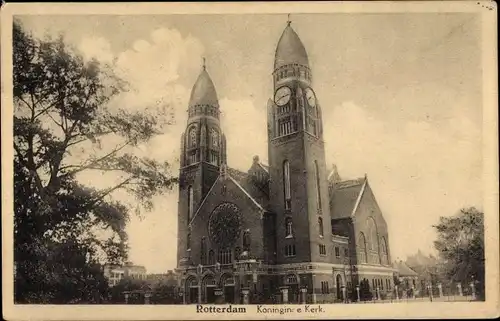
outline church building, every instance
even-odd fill
[[[204,66],[192,90],[188,110],[189,115],[186,128],[181,138],[180,173],[178,216],[177,271],[181,277],[181,293],[185,304],[206,303],[296,303],[343,302],[361,300],[379,300],[391,294],[393,289],[393,269],[391,262],[387,225],[366,176],[350,180],[342,180],[336,168],[327,169],[323,131],[322,106],[314,91],[313,74],[305,47],[288,21],[277,45],[272,73],[273,82],[267,107],[268,133],[268,164],[261,163],[258,156],[249,161],[249,170],[244,172],[231,168],[226,149],[226,138],[220,127],[220,110],[216,88]]]

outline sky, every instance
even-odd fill
[[[480,17],[471,13],[348,13],[291,14],[292,25],[304,44],[308,54],[314,80],[313,85],[323,112],[327,165],[336,164],[343,179],[361,177],[366,173],[388,226],[392,259],[403,258],[416,252],[433,253],[435,234],[432,225],[437,223],[440,216],[454,215],[461,207],[474,206],[482,209],[482,76]],[[247,171],[255,154],[267,163],[266,110],[267,100],[272,97],[272,72],[275,48],[287,21],[286,14],[218,15],[178,15],[19,16],[23,26],[37,37],[64,34],[66,41],[77,49],[87,59],[95,58],[112,65],[118,75],[129,82],[135,89],[116,98],[123,108],[140,109],[162,99],[169,104],[175,120],[162,134],[139,148],[136,153],[172,163],[174,173],[178,172],[180,137],[186,126],[188,101],[191,89],[201,70],[202,57],[206,57],[207,69],[216,87],[221,108],[221,125],[226,136],[229,166]],[[153,211],[131,219],[128,227],[131,262],[146,266],[149,273],[162,273],[176,267],[177,199],[179,191],[175,190],[155,198]],[[96,173],[87,173],[79,179],[85,184],[97,185],[114,178]]]

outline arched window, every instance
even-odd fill
[[[293,226],[292,219],[289,217],[287,217],[285,223],[286,233],[286,237],[293,237]]]
[[[291,196],[290,175],[290,168],[289,163],[286,159],[283,164],[283,175],[284,193],[285,205],[285,209],[289,210],[291,207]]]
[[[368,240],[367,240],[369,252],[368,262],[376,264],[380,264],[379,247],[379,242],[378,233],[375,221],[373,217],[369,217],[366,222],[367,226],[366,230],[368,234]]]
[[[194,208],[194,194],[192,186],[189,186],[188,189],[188,222],[190,222],[194,213],[193,214]]]
[[[321,217],[318,218],[319,231],[319,235],[322,237],[324,236],[323,221]]]
[[[366,241],[365,237],[363,233],[360,233],[359,237],[358,238],[358,243],[357,245],[358,249],[358,253],[359,263],[366,263],[367,258],[366,247]]]
[[[246,230],[243,235],[243,250],[246,251],[250,251],[251,240],[250,235],[250,231],[248,230]]]
[[[210,265],[214,265],[215,263],[215,255],[213,250],[210,250],[208,256],[208,264]]]
[[[203,265],[207,264],[206,259],[206,238],[204,237],[202,237],[200,247],[200,260]]]
[[[317,160],[314,161],[315,170],[316,188],[316,194],[318,210],[321,210],[322,206],[321,200],[320,183],[320,176],[318,164]]]
[[[286,284],[298,284],[298,281],[296,275],[292,274],[290,275],[288,275],[286,279]]]
[[[197,135],[196,131],[196,127],[192,127],[189,132],[189,147],[195,147],[197,146],[197,142],[196,135]]]
[[[235,250],[235,260],[238,260],[240,257],[241,252],[241,248],[240,247],[236,247]]]
[[[383,265],[388,265],[388,256],[387,243],[385,237],[382,237],[380,241],[381,251],[381,260]]]
[[[214,147],[218,147],[219,143],[219,136],[217,130],[216,130],[213,128],[212,128],[210,133],[211,145]]]
[[[378,251],[378,237],[377,228],[374,219],[370,216],[367,220],[367,227],[368,237],[369,249],[373,251]]]

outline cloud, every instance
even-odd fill
[[[437,222],[439,216],[447,216],[455,214],[461,207],[469,205],[481,206],[481,181],[482,175],[481,132],[472,122],[459,114],[443,122],[417,121],[402,122],[396,126],[390,126],[381,116],[377,117],[366,109],[351,102],[346,102],[335,108],[333,113],[325,120],[325,139],[327,143],[327,164],[336,163],[343,178],[359,177],[366,173],[389,226],[393,259],[419,250],[432,251],[435,235],[431,226]]]
[[[85,59],[95,58],[102,62],[112,63],[116,73],[129,84],[130,90],[117,96],[110,104],[110,108],[121,108],[132,111],[139,111],[155,107],[167,109],[158,112],[166,112],[173,116],[174,123],[165,127],[163,134],[156,137],[134,150],[135,154],[170,162],[174,175],[177,174],[180,149],[180,136],[185,128],[187,117],[187,108],[190,92],[179,80],[199,72],[201,67],[192,61],[200,61],[205,48],[200,41],[190,36],[184,37],[175,29],[160,28],[152,31],[149,38],[135,40],[128,49],[113,55],[110,44],[105,38],[86,37],[81,40],[78,47]],[[132,216],[127,228],[130,248],[129,258],[136,264],[146,265],[149,272],[163,272],[176,265],[177,213],[177,189],[154,199],[155,209],[151,212],[145,213],[143,218]],[[87,172],[79,178],[82,183],[101,186],[112,184],[120,178],[113,173]],[[130,204],[130,198],[124,193],[116,193],[113,198]],[[112,145],[117,140],[109,140],[107,144]]]
[[[249,169],[252,163],[253,156],[258,155],[263,162],[267,162],[267,116],[261,109],[257,109],[251,100],[231,100],[224,98],[219,101],[221,108],[221,125],[225,135],[227,143],[228,165],[235,168],[246,171]]]
[[[111,46],[109,41],[102,37],[84,37],[80,42],[78,46],[79,51],[82,53],[83,57],[87,60],[96,59],[102,62],[107,63],[112,63],[114,56],[111,50]]]

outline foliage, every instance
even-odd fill
[[[178,295],[177,286],[171,282],[166,281],[162,280],[154,285],[154,290],[152,298],[152,303],[157,304],[171,304],[180,303],[180,296]]]
[[[145,280],[134,278],[126,277],[117,284],[110,289],[109,303],[114,303],[123,304],[125,301],[125,292],[139,292],[145,289],[149,289],[148,282]],[[129,303],[133,304],[134,303],[139,303],[139,304],[143,303],[142,296],[138,297],[134,295],[129,297]]]
[[[457,215],[450,217],[441,217],[438,225],[434,226],[438,233],[438,238],[434,244],[440,255],[443,260],[443,267],[445,274],[450,281],[455,282],[461,282],[465,286],[474,281],[480,297],[484,297],[485,271],[484,230],[484,214],[473,207],[461,209]]]
[[[125,229],[131,207],[112,198],[119,190],[128,193],[146,210],[152,208],[152,197],[176,183],[176,178],[171,176],[168,163],[159,163],[152,159],[135,156],[137,147],[161,133],[162,126],[170,123],[145,105],[142,111],[132,111],[122,108],[110,108],[113,98],[127,89],[127,84],[113,73],[109,66],[103,66],[97,60],[86,61],[64,42],[64,38],[39,40],[24,31],[21,24],[15,21],[13,31],[13,45],[14,157],[14,178],[15,218],[14,222],[15,300],[21,303],[53,303],[88,302],[105,296],[107,287],[100,267],[101,263],[122,263],[127,254],[127,237]],[[79,183],[79,179],[92,171],[115,174],[119,180],[104,188],[90,188]]]

